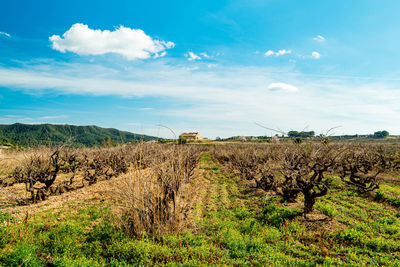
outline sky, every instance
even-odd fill
[[[177,134],[195,131],[208,138],[244,135],[260,136],[276,134],[256,124],[283,131],[298,130],[313,130],[317,133],[323,133],[335,126],[334,134],[366,134],[385,129],[392,134],[400,134],[400,28],[400,1],[344,0],[303,0],[192,1],[134,1],[14,0],[0,2],[0,124],[23,123],[48,123],[82,125],[95,125],[162,137],[173,138],[173,133],[161,125],[171,128]]]

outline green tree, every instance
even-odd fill
[[[103,147],[110,147],[115,146],[117,145],[115,141],[110,138],[112,137],[108,136],[104,139],[104,140],[102,144]]]
[[[389,136],[389,132],[385,130],[381,131],[374,132],[374,133],[373,137],[376,138],[387,138],[385,137]]]
[[[178,144],[186,144],[187,142],[187,140],[183,137],[179,137],[178,142]]]

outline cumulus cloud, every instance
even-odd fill
[[[325,42],[326,40],[326,38],[322,37],[324,36],[318,35],[312,39],[318,42]]]
[[[11,37],[11,35],[9,33],[0,31],[0,35],[6,36],[7,37]]]
[[[312,57],[316,59],[319,59],[321,57],[320,53],[316,52],[318,51],[313,51],[315,52],[312,52]]]
[[[201,60],[201,57],[190,51],[186,54],[185,53],[185,57],[187,57],[189,61]]]
[[[268,57],[271,56],[275,55],[276,56],[281,56],[286,54],[290,54],[293,52],[290,50],[282,49],[280,50],[276,52],[275,52],[272,50],[268,50],[268,51],[263,54]]]
[[[268,89],[272,91],[278,91],[293,92],[297,92],[299,89],[296,87],[292,85],[280,82],[276,83],[273,83],[269,84]]]
[[[76,23],[60,37],[59,35],[52,35],[49,39],[52,44],[52,48],[63,53],[69,51],[81,55],[100,55],[108,53],[114,53],[122,55],[129,60],[142,59],[146,59],[152,56],[156,57],[165,56],[165,49],[173,48],[175,44],[172,42],[167,42],[153,39],[140,29],[132,29],[128,27],[120,26],[113,31],[96,29],[97,30],[90,29],[86,24]]]

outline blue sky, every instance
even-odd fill
[[[400,1],[345,1],[276,1],[104,1],[15,1],[0,1],[0,124],[19,123],[62,123],[111,127],[145,134],[172,137],[170,132],[156,125],[167,125],[178,133],[185,131],[197,131],[210,138],[238,135],[270,135],[274,133],[257,126],[254,122],[286,131],[308,129],[321,133],[337,125],[336,134],[370,133],[385,129],[394,134],[400,134],[400,64],[400,16]]]

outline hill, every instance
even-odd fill
[[[0,143],[6,144],[9,143],[24,146],[35,146],[45,144],[58,144],[71,143],[75,146],[94,146],[99,145],[103,142],[105,138],[110,137],[112,141],[119,143],[137,141],[142,139],[146,141],[156,139],[156,137],[132,133],[111,128],[104,128],[96,126],[85,126],[63,125],[45,124],[33,125],[16,123],[9,125],[0,125]]]

